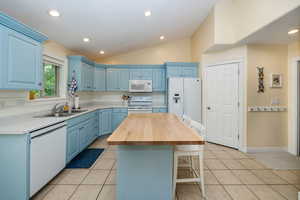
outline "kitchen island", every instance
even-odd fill
[[[178,117],[172,114],[161,113],[151,114],[130,114],[107,140],[109,145],[118,145],[117,190],[117,200],[165,200],[171,200],[172,198],[173,148],[176,145],[203,145],[205,140],[194,130],[188,127],[178,119]]]

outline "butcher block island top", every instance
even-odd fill
[[[201,145],[205,143],[203,138],[194,130],[188,127],[182,122],[179,119],[176,115],[167,113],[150,113],[148,114],[130,114],[113,133],[107,140],[108,144],[113,145],[190,145],[199,144]]]

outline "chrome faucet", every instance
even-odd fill
[[[58,113],[62,113],[63,111],[64,105],[61,105],[61,103],[57,103],[57,105],[56,103],[52,109],[52,114],[54,115]]]

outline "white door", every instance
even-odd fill
[[[234,63],[232,64],[227,64],[208,67],[205,70],[204,79],[205,77],[205,91],[204,89],[206,120],[206,133],[207,141],[231,147],[238,148],[238,107],[238,101],[239,77],[238,73],[239,63]]]
[[[201,91],[202,93],[201,81],[200,79],[192,78],[185,78],[184,81],[184,114],[190,117],[191,119],[200,123],[202,123],[202,109],[201,111],[202,105],[202,100],[201,102],[202,97],[200,96],[202,96]]]

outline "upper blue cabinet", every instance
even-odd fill
[[[157,69],[153,69],[152,72],[152,77],[153,91],[165,91],[166,89],[166,75],[165,70],[166,72],[165,68],[159,68]]]
[[[71,81],[73,76],[77,80],[78,86],[78,90],[81,91],[93,91],[95,90],[95,86],[94,82],[95,78],[95,71],[94,62],[90,61],[84,57],[80,56],[68,56],[69,64],[68,62],[69,66],[68,80]]]
[[[198,63],[183,63],[167,62],[166,64],[167,78],[172,77],[181,77],[190,78],[188,77],[194,78],[198,77]]]
[[[130,80],[152,80],[152,69],[131,69],[130,72]]]
[[[18,22],[12,18],[0,12],[0,49],[1,47],[0,56],[0,89],[23,90],[40,90],[42,87],[43,78],[42,73],[42,44],[47,38],[47,37],[33,30],[25,25]]]
[[[106,91],[106,72],[105,65],[101,64],[95,64],[94,79],[94,83],[95,91]]]
[[[129,70],[125,68],[118,68],[118,66],[114,66],[113,68],[107,68],[106,73],[106,90],[109,91],[128,91],[129,87]]]

